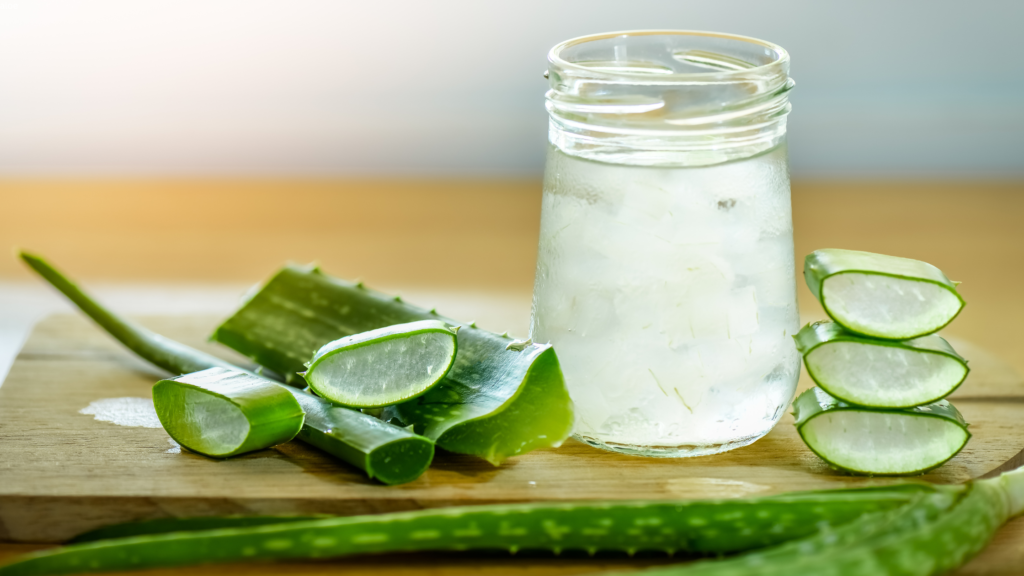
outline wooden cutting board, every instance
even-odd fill
[[[538,451],[512,460],[497,468],[475,458],[440,451],[431,469],[414,483],[389,488],[368,480],[357,470],[299,442],[220,462],[176,448],[162,429],[116,425],[79,412],[95,401],[113,398],[149,398],[150,385],[161,375],[81,317],[60,315],[48,318],[34,329],[0,390],[0,542],[60,542],[86,530],[113,523],[170,516],[325,513],[354,514],[484,503],[584,499],[681,499],[738,497],[817,488],[890,483],[894,479],[849,477],[835,473],[801,444],[788,414],[771,433],[753,445],[716,456],[691,459],[656,459],[632,457],[596,450],[571,440],[558,449]],[[959,482],[982,475],[1015,455],[1024,445],[1024,385],[1014,371],[989,354],[964,342],[954,344],[971,361],[972,375],[954,397],[975,435],[962,454],[924,478],[938,482]],[[205,317],[150,317],[139,320],[159,333],[238,361],[231,353],[204,341],[217,319]]]

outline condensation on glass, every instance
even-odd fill
[[[785,139],[790,81],[788,54],[781,47],[755,39],[716,33],[677,31],[636,31],[589,36],[561,43],[549,53],[547,106],[550,124],[531,334],[534,341],[553,343],[577,409],[576,438],[596,447],[637,455],[675,457],[709,455],[749,444],[770,431],[791,401],[799,372],[799,358],[791,337],[798,328],[789,180]]]

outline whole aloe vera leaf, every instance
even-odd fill
[[[422,394],[440,382],[450,369],[457,355],[457,330],[438,320],[423,320],[371,330],[336,340],[320,348],[309,362],[309,367],[303,375],[312,390],[320,396],[340,405],[355,408],[379,408],[407,401]]]
[[[814,534],[826,527],[849,523],[865,514],[899,508],[939,489],[923,483],[877,488],[810,492],[747,500],[549,503],[479,506],[317,520],[189,532],[171,532],[100,541],[31,554],[0,569],[0,576],[55,574],[149,568],[206,563],[295,558],[323,558],[365,553],[434,550],[536,549],[635,552],[645,550],[707,554],[723,554],[768,546]]]
[[[452,367],[442,382],[417,399],[385,408],[384,419],[395,418],[450,451],[478,456],[498,466],[506,458],[538,448],[557,446],[570,434],[573,423],[573,409],[555,352],[550,345],[513,346],[510,339],[402,302],[398,297],[389,296],[325,275],[314,267],[285,266],[214,332],[212,339],[225,344],[270,369],[294,379],[317,349],[339,338],[395,324],[432,319],[462,326],[458,333],[458,352]]]
[[[809,288],[831,318],[851,332],[871,337],[900,340],[916,338],[939,330],[953,320],[965,305],[954,284],[934,265],[915,260],[866,252],[836,249],[823,249],[812,252],[805,258],[804,277]]]
[[[290,391],[307,414],[298,438],[363,470],[371,477],[387,484],[404,483],[415,479],[428,468],[433,456],[433,442],[404,428],[384,423],[370,416],[333,405],[329,401],[289,387]],[[41,258],[22,252],[21,258],[116,339],[141,357],[174,374],[195,372],[215,367],[248,372],[239,367],[159,335],[123,319],[99,304]]]
[[[856,474],[883,475],[911,475],[920,474],[943,464],[961,451],[971,436],[967,429],[967,424],[957,409],[945,399],[927,405],[897,410],[886,410],[846,404],[817,387],[803,392],[793,403],[795,425],[801,437],[810,449],[834,468]]]
[[[953,392],[965,379],[969,371],[966,360],[956,353],[946,340],[937,335],[929,335],[906,341],[881,340],[853,334],[834,322],[809,323],[794,336],[797,348],[802,355],[809,374],[817,384],[831,395],[848,403],[877,408],[907,408],[936,402]]]
[[[213,367],[201,371],[157,382],[152,391],[155,411],[165,430],[176,441],[190,450],[212,457],[224,458],[270,447],[290,441],[300,432],[304,419],[304,411],[287,387],[240,370]]]

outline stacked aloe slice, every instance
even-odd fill
[[[809,448],[835,468],[856,474],[905,475],[922,473],[947,461],[961,450],[971,436],[962,415],[945,398],[963,382],[968,372],[967,362],[936,332],[954,319],[964,305],[955,285],[937,267],[915,260],[850,250],[826,249],[813,252],[805,260],[804,275],[808,286],[832,320],[809,324],[794,337],[810,377],[819,385],[798,396],[794,404],[797,430]]]

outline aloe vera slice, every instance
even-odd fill
[[[847,403],[880,408],[905,408],[932,403],[947,396],[963,382],[969,371],[966,360],[956,353],[946,340],[936,335],[929,335],[906,341],[897,341],[869,338],[850,333],[834,322],[816,322],[806,326],[795,335],[796,346],[802,355],[809,374],[818,385],[832,396]]]
[[[938,268],[921,261],[872,253],[837,249],[822,249],[811,253],[805,259],[804,274],[807,285],[831,318],[851,332],[870,337],[890,339],[912,339],[937,331],[953,320],[965,304],[954,284]]]
[[[457,330],[438,320],[423,320],[368,331],[339,339],[320,348],[313,357],[304,376],[311,389],[321,396],[338,404],[354,408],[378,408],[406,401],[421,395],[441,381],[454,362],[457,350]]]
[[[517,344],[509,338],[452,320],[367,288],[327,276],[314,267],[285,266],[213,333],[213,338],[288,378],[295,378],[313,352],[325,344],[346,336],[401,323],[423,320],[440,320],[452,325],[463,325],[458,334],[458,355],[443,381],[418,398],[386,408],[383,416],[411,426],[446,450],[478,456],[498,466],[506,458],[538,448],[557,446],[569,435],[573,424],[573,409],[553,347],[534,343]]]
[[[838,400],[820,388],[815,387],[801,394],[793,403],[795,424],[802,439],[811,450],[834,468],[855,474],[882,475],[909,475],[920,474],[941,465],[957,454],[965,446],[971,435],[962,416],[951,403],[943,400],[923,406],[898,410],[882,410],[851,405]]]
[[[943,490],[924,483],[889,487],[812,492],[746,500],[697,501],[583,502],[478,506],[316,520],[188,532],[170,532],[94,542],[26,555],[18,562],[0,568],[0,576],[52,574],[177,566],[202,563],[295,558],[324,558],[366,553],[435,550],[535,549],[601,551],[656,551],[721,554],[759,548],[800,538],[852,522],[865,514],[902,508],[924,496]]]
[[[401,427],[381,422],[367,415],[334,405],[326,400],[299,390],[288,388],[290,392],[300,404],[306,415],[298,438],[363,470],[371,477],[390,485],[413,480],[428,468],[433,456],[433,442]],[[63,293],[102,328],[139,356],[172,373],[195,372],[215,367],[246,372],[244,369],[154,333],[122,318],[103,307],[41,258],[21,252],[21,257],[46,280]],[[404,455],[401,459],[382,462],[395,454]]]
[[[298,402],[284,386],[239,370],[212,367],[201,371],[157,382],[152,391],[155,410],[165,430],[176,442],[192,451],[212,457],[223,458],[254,451],[290,441],[300,432],[304,419],[304,413]]]

